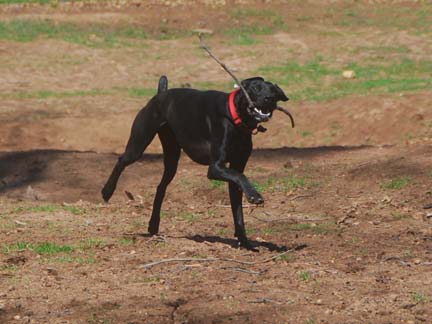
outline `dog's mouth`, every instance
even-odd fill
[[[266,113],[264,112],[260,109],[256,107],[255,107],[247,109],[249,110],[249,114],[258,122],[264,122],[268,121],[271,117],[271,112]]]

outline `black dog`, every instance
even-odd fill
[[[259,76],[242,81],[243,86],[257,107],[251,109],[242,90],[235,90],[230,94],[218,91],[201,91],[193,89],[179,88],[167,89],[168,80],[163,75],[159,83],[158,92],[137,115],[132,126],[131,133],[125,152],[119,159],[102,191],[103,200],[108,201],[114,192],[119,178],[125,167],[137,161],[157,133],[161,141],[164,155],[164,173],[155,195],[152,213],[148,229],[150,234],[157,234],[159,230],[161,205],[168,185],[172,180],[176,172],[181,149],[195,162],[205,165],[209,165],[207,177],[211,179],[220,180],[229,182],[229,193],[235,228],[235,235],[243,247],[250,248],[246,235],[242,206],[242,192],[244,192],[248,201],[254,204],[261,204],[265,201],[245,176],[243,172],[252,150],[252,132],[257,129],[259,123],[268,121],[277,107],[277,101],[287,101],[288,97],[284,93],[277,85],[266,81]]]

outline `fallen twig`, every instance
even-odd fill
[[[222,267],[221,269],[227,270],[231,270],[241,272],[247,273],[249,274],[260,275],[262,272],[250,270],[242,268],[236,267]]]
[[[231,262],[249,265],[253,265],[256,263],[254,262],[240,261],[232,259],[216,258],[173,258],[169,259],[166,259],[149,263],[143,265],[140,267],[147,269],[159,264],[165,263],[180,262],[189,262],[193,261],[198,262],[213,262],[222,261]]]
[[[293,196],[295,197],[290,198],[290,201],[293,201],[301,198],[305,198],[312,197],[312,195],[296,195],[298,196]]]
[[[268,212],[264,211],[262,213],[268,216],[273,217],[273,219],[265,219],[255,216],[251,216],[254,217],[254,218],[263,222],[278,222],[287,220],[298,221],[320,221],[329,220],[325,218],[311,218],[295,216],[291,216],[280,218],[274,218],[275,216]]]
[[[265,303],[263,304],[272,303],[281,304],[278,302],[276,302],[271,299],[267,298],[259,298],[259,299],[248,301],[248,303]]]
[[[135,199],[132,193],[126,190],[124,191],[127,197],[130,201],[134,201]]]
[[[148,269],[154,266],[165,263],[184,262],[193,262],[191,261],[198,262],[230,262],[247,265],[253,265],[266,263],[274,260],[287,253],[305,248],[307,245],[304,244],[297,246],[288,250],[278,254],[270,258],[265,259],[261,261],[249,262],[251,261],[244,261],[226,258],[172,258],[156,261],[141,265],[141,268]]]

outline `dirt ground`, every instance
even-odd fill
[[[337,56],[338,60],[350,61],[350,48],[397,44],[411,49],[406,55],[413,59],[430,59],[432,40],[431,33],[417,33],[410,29],[395,29],[386,25],[338,25],[343,11],[354,9],[374,20],[390,17],[399,5],[407,16],[426,2],[268,1],[156,1],[61,3],[55,6],[27,5],[0,5],[0,19],[30,18],[53,19],[59,22],[129,24],[144,26],[151,35],[145,47],[93,48],[54,39],[38,39],[31,42],[0,41],[0,277],[0,323],[290,323],[294,324],[347,323],[432,323],[432,212],[427,208],[432,202],[432,90],[348,96],[326,101],[290,101],[284,105],[295,115],[297,128],[291,129],[287,118],[275,118],[266,125],[268,132],[254,136],[254,152],[245,171],[264,194],[265,206],[257,208],[244,203],[249,238],[258,246],[259,253],[237,248],[226,186],[206,180],[206,168],[182,156],[176,177],[169,187],[163,207],[160,236],[148,237],[146,230],[156,187],[161,177],[162,163],[161,146],[156,138],[140,161],[126,169],[109,204],[103,203],[99,193],[128,137],[131,121],[149,97],[132,97],[121,91],[92,96],[18,97],[18,92],[65,91],[88,89],[118,89],[136,86],[155,88],[160,74],[167,74],[172,86],[227,82],[228,77],[197,48],[196,36],[190,35],[161,40],[157,36],[173,30],[210,29],[214,34],[208,39],[227,65],[233,67],[239,76],[250,77],[262,65],[293,59],[305,62],[319,54]],[[252,46],[231,45],[219,30],[228,24],[241,25],[244,19],[259,23],[257,15],[232,19],[226,12],[230,6],[251,7],[261,10],[271,8],[282,15],[288,29],[259,37],[260,42]],[[52,244],[61,250],[40,250],[42,244]],[[130,192],[135,200],[130,200],[124,191]],[[149,263],[173,260],[153,265]]]

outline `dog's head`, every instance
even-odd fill
[[[251,99],[255,104],[256,107],[247,110],[248,115],[252,118],[259,123],[267,121],[272,117],[273,112],[277,107],[277,101],[288,101],[289,99],[278,85],[267,81],[260,77],[253,77],[241,81],[242,85],[248,93]]]

